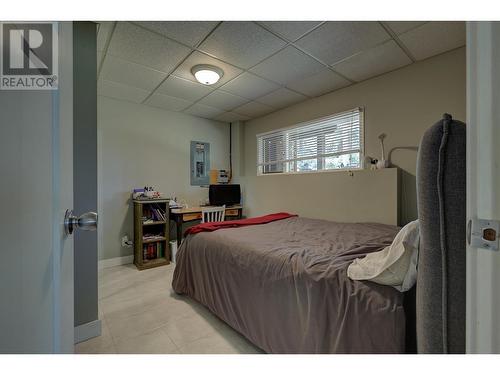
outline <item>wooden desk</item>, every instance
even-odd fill
[[[189,207],[191,208],[173,209],[170,210],[170,219],[176,223],[177,243],[179,246],[183,237],[182,224],[184,223],[201,220],[202,216],[202,207]],[[243,207],[240,205],[235,205],[226,207],[225,212],[225,217],[232,219],[242,219],[242,211]]]

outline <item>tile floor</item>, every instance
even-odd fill
[[[170,287],[175,264],[148,270],[139,271],[132,265],[118,266],[101,270],[99,276],[99,316],[102,322],[102,336],[75,345],[75,353],[94,354],[98,353],[161,354],[239,354],[262,353],[260,349],[256,347],[201,305],[185,297],[176,295]]]

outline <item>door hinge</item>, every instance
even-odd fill
[[[491,250],[499,250],[499,244],[500,221],[496,220],[490,220],[474,218],[468,221],[467,230],[467,241],[470,246],[476,248],[481,248]]]

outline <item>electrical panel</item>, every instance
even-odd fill
[[[210,157],[210,144],[207,142],[191,141],[190,147],[191,147],[190,153],[191,167],[191,186],[198,186],[209,185]]]

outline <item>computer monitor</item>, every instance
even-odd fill
[[[217,206],[225,205],[228,206],[233,205],[240,204],[241,198],[241,192],[239,184],[221,184],[219,185],[210,185],[209,190],[209,197],[210,205]]]

